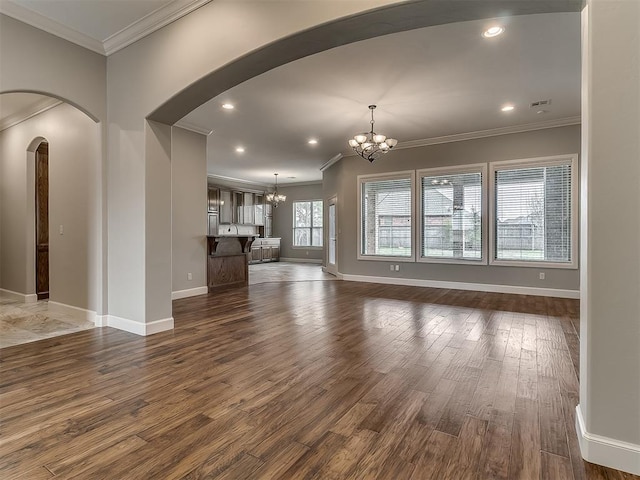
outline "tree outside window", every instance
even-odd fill
[[[293,202],[293,247],[322,247],[323,243],[323,202],[319,200],[307,201]]]

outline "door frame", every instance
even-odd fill
[[[338,250],[339,235],[338,226],[338,200],[337,195],[333,195],[327,199],[327,228],[325,229],[326,233],[326,246],[325,271],[335,276],[338,276],[339,267],[338,266],[339,259]],[[329,262],[331,245],[330,229],[330,209],[332,204],[334,207],[334,227],[335,249],[335,263],[332,264]]]

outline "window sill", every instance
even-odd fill
[[[576,261],[570,263],[566,263],[542,261],[528,261],[506,260],[500,260],[494,259],[489,262],[489,266],[501,266],[520,267],[554,269],[569,269],[578,270],[578,262]]]
[[[447,258],[425,257],[421,257],[416,261],[419,263],[452,264],[465,265],[483,266],[487,266],[487,262],[486,258],[476,259],[461,259]]]

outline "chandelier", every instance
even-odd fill
[[[357,154],[368,161],[372,162],[380,156],[387,153],[390,150],[397,145],[398,141],[392,138],[388,138],[384,135],[375,133],[373,129],[374,123],[373,112],[377,105],[370,105],[368,107],[371,111],[371,128],[370,132],[355,135],[354,138],[349,140],[349,144]]]
[[[277,181],[278,173],[274,173],[275,177],[275,187],[274,192],[266,194],[266,198],[267,202],[271,203],[274,208],[277,208],[279,204],[286,201],[286,195],[279,194],[277,188]]]

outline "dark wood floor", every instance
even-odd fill
[[[174,301],[175,330],[144,338],[109,328],[96,329],[0,350],[0,479],[72,478],[77,479],[392,479],[629,479],[637,477],[582,462],[574,428],[574,409],[578,399],[578,301],[331,281],[264,283],[226,293]]]

